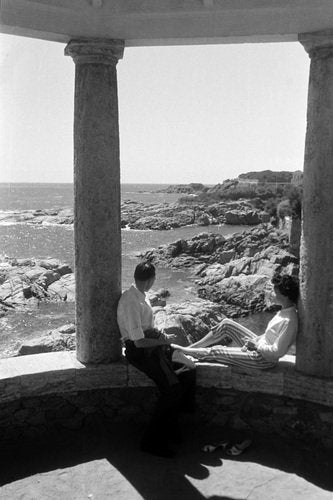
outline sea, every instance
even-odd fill
[[[0,223],[0,258],[6,256],[13,258],[55,258],[74,267],[73,225],[35,225],[24,222],[16,223]],[[65,324],[74,322],[75,313],[74,304],[64,302],[55,304],[40,304],[37,310],[10,314],[0,320],[0,357],[7,357],[14,354],[23,341],[31,339]],[[203,227],[190,226],[164,231],[122,229],[122,289],[128,287],[133,281],[133,271],[139,260],[139,254],[149,249],[181,239],[188,239],[204,231],[228,235],[242,231],[244,226],[219,225]],[[2,183],[0,187],[0,213],[7,212],[43,209],[73,208],[73,185],[61,183],[57,184],[35,183]],[[167,303],[183,302],[185,300],[197,300],[193,283],[189,271],[183,270],[176,271],[165,268],[158,268],[155,289],[166,288],[171,293]],[[177,201],[180,196],[178,193],[158,192],[169,185],[162,184],[121,184],[121,201],[130,200],[150,204],[169,203]]]

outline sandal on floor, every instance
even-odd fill
[[[229,442],[227,441],[222,441],[222,442],[215,444],[210,444],[204,445],[201,449],[201,451],[210,453],[216,451],[217,449],[221,449],[224,451],[227,447],[229,444]]]
[[[230,456],[238,456],[242,454],[252,443],[252,440],[248,439],[246,439],[240,443],[235,444],[231,446],[226,450],[226,454]]]

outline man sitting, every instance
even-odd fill
[[[125,355],[128,362],[149,376],[156,384],[160,393],[153,416],[144,435],[141,444],[141,450],[160,456],[169,457],[175,453],[169,448],[169,442],[179,437],[178,416],[181,411],[194,412],[195,382],[196,375],[195,370],[186,370],[176,373],[172,362],[172,350],[170,346],[170,342],[174,336],[168,336],[162,333],[156,332],[152,307],[146,294],[154,284],[156,276],[155,266],[145,261],[137,265],[134,274],[135,283],[122,294],[118,305],[117,318],[122,339],[125,346]]]

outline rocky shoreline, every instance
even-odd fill
[[[148,204],[141,202],[126,200],[121,204],[121,227],[136,230],[167,230],[194,225],[205,226],[221,224],[242,225],[256,225],[269,220],[269,215],[263,211],[255,210],[247,200],[207,203],[200,203],[192,199],[185,201],[179,201],[174,203]],[[30,210],[1,212],[0,217],[0,224],[14,224],[49,225],[72,225],[74,220],[72,208],[60,209],[55,208],[44,210]]]
[[[74,302],[75,298],[75,284],[73,271],[70,266],[55,259],[36,260],[32,259],[13,259],[5,257],[0,264],[0,317],[13,310],[19,311],[27,309],[33,309],[37,308],[40,302],[50,302],[69,301]]]
[[[157,326],[177,334],[177,341],[185,345],[200,338],[208,332],[210,328],[225,316],[236,318],[272,309],[269,300],[270,280],[276,269],[293,274],[298,274],[298,259],[288,251],[289,243],[287,234],[269,224],[265,223],[228,237],[212,233],[202,233],[187,240],[179,240],[146,252],[141,257],[155,263],[158,267],[190,270],[197,293],[198,301],[166,305],[167,290],[160,290],[151,296],[154,307]],[[75,283],[73,270],[67,264],[54,259],[42,260],[5,258],[0,264],[0,317],[20,311],[36,309],[41,302],[73,302],[75,295]],[[75,348],[75,325],[65,325],[59,329],[49,331],[37,339],[23,344],[18,351],[18,355]]]
[[[289,247],[288,235],[283,231],[276,228],[269,224],[262,225],[235,234],[228,238],[211,233],[202,233],[189,240],[179,240],[171,244],[162,246],[142,254],[142,258],[150,261],[159,266],[175,268],[186,268],[190,269],[195,280],[198,296],[203,299],[209,300],[220,305],[224,314],[230,317],[235,318],[263,311],[270,306],[267,298],[270,292],[270,279],[276,271],[298,275],[298,258],[288,251]]]

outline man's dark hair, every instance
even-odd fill
[[[297,277],[286,274],[282,274],[278,272],[273,275],[272,281],[273,285],[278,289],[280,293],[288,298],[295,303],[297,302],[299,294],[299,283]]]
[[[152,263],[148,262],[141,262],[136,266],[134,274],[134,279],[137,281],[147,281],[152,278],[156,275],[155,267]]]

